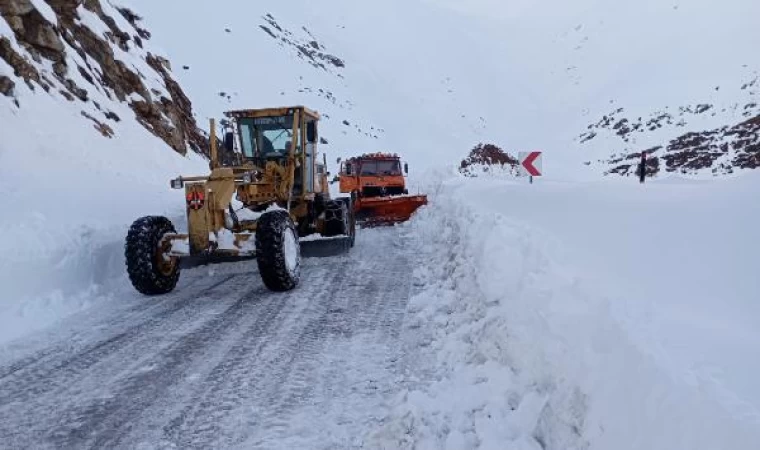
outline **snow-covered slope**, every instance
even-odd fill
[[[316,3],[303,0],[291,2],[226,1],[225,13],[219,14],[217,4],[205,3],[184,11],[178,21],[172,3],[130,0],[136,9],[144,12],[146,24],[156,31],[154,36],[177,63],[189,67],[176,75],[194,99],[199,115],[218,117],[224,109],[305,103],[323,113],[322,135],[330,143],[322,147],[333,161],[338,157],[367,151],[386,150],[403,154],[409,161],[413,174],[425,166],[458,159],[477,141],[485,138],[489,126],[483,117],[487,109],[495,112],[501,108],[490,102],[492,91],[478,88],[492,83],[492,73],[473,70],[489,50],[478,46],[482,36],[459,33],[470,26],[456,14],[423,3],[398,1],[359,3],[344,0]],[[312,51],[330,56],[313,60],[307,54]]]
[[[155,196],[170,195],[162,181],[171,173],[203,170],[203,164],[179,167],[186,162],[164,153],[164,145],[133,125],[133,116],[177,149],[189,141],[174,142],[169,122],[182,129],[174,114],[161,113],[156,97],[171,97],[177,104],[185,103],[164,73],[170,67],[192,101],[200,125],[228,108],[304,103],[321,111],[329,159],[377,149],[399,152],[411,162],[413,191],[422,169],[457,163],[478,142],[494,142],[513,154],[518,150],[543,149],[545,173],[568,178],[597,177],[604,168],[581,165],[582,161],[608,158],[610,154],[639,149],[693,128],[700,130],[732,123],[739,112],[727,108],[757,94],[747,87],[758,68],[748,58],[759,35],[752,21],[760,6],[747,0],[729,0],[718,5],[704,0],[671,5],[653,0],[638,3],[591,0],[547,5],[523,2],[424,0],[360,3],[343,0],[315,3],[304,0],[285,2],[228,0],[222,9],[211,1],[178,8],[175,2],[124,0],[129,12],[108,2],[90,2],[77,8],[78,19],[64,13],[71,3],[52,0],[15,3],[38,8],[36,15],[5,14],[16,19],[0,20],[5,56],[13,49],[15,66],[1,62],[3,131],[3,191],[15,192],[6,198],[22,213],[5,215],[3,221],[27,231],[35,226],[57,234],[64,223],[94,224],[96,198],[101,198],[100,214],[123,221],[141,211],[156,211]],[[602,137],[580,144],[579,134],[599,116],[621,106],[630,117],[647,115],[668,105],[693,105],[711,103],[719,114],[690,116],[688,126],[634,137],[629,149]],[[118,67],[130,67],[140,74],[144,88],[119,84]],[[15,258],[32,258],[27,240],[8,240]],[[104,41],[114,56],[100,61],[90,55],[93,46],[102,50]],[[29,283],[13,283],[11,298],[29,289]],[[32,181],[28,175],[55,171],[55,177]],[[18,219],[38,208],[46,219]],[[16,278],[26,265],[7,262],[16,269],[5,276]],[[82,288],[77,279],[62,275],[60,279]],[[66,239],[79,239],[80,233],[65,232]],[[124,196],[124,192],[141,192],[140,198]],[[50,211],[58,209],[60,218],[50,219]],[[140,95],[154,102],[134,103]],[[154,56],[169,55],[172,65]],[[117,195],[119,206],[106,208]],[[65,200],[44,201],[58,194]],[[86,87],[86,101],[77,98]],[[76,264],[85,273],[92,266]],[[146,125],[145,116],[158,121]],[[127,184],[125,180],[152,180]],[[55,280],[41,285],[59,286]]]
[[[160,125],[187,123],[160,109],[160,96],[185,104],[163,72],[169,69],[192,101],[200,126],[226,109],[305,103],[323,113],[322,133],[329,159],[382,149],[403,154],[412,166],[412,191],[419,182],[433,202],[408,227],[422,257],[410,330],[420,329],[420,346],[411,348],[409,360],[421,370],[375,440],[395,447],[410,440],[453,448],[514,442],[516,448],[749,448],[757,442],[759,395],[750,378],[757,370],[757,268],[755,177],[710,184],[673,179],[641,187],[613,183],[539,182],[532,186],[482,179],[441,183],[476,143],[495,142],[511,155],[521,150],[543,149],[545,172],[556,179],[596,178],[609,167],[583,164],[662,145],[682,133],[729,126],[755,115],[756,85],[759,2],[747,0],[670,2],[585,0],[569,2],[410,0],[312,2],[307,0],[198,2],[121,0],[144,18],[136,24],[107,1],[100,6],[130,38],[125,44],[97,12],[83,8],[71,42],[51,38],[62,29],[57,9],[78,2],[34,0],[37,11],[30,23],[42,26],[43,47],[65,57],[64,77],[59,62],[33,56],[18,37],[18,22],[0,20],[0,49],[15,65],[0,61],[0,192],[2,196],[0,282],[0,341],[95,302],[116,299],[125,285],[121,245],[128,223],[142,214],[181,215],[182,205],[166,181],[179,173],[205,172],[206,162],[170,150],[203,138],[172,140],[177,134]],[[678,107],[691,107],[668,126],[621,136],[614,127],[624,116],[632,125]],[[77,49],[92,33],[113,49],[113,61],[92,62]],[[108,83],[135,78],[118,75],[116,60],[144,75],[142,90]],[[616,110],[608,127],[586,128]],[[133,44],[146,28],[151,40]],[[422,170],[438,182],[423,182]],[[149,59],[149,52],[172,60]]]
[[[8,95],[0,95],[0,194],[2,198],[0,262],[0,341],[19,335],[110,296],[108,281],[123,279],[122,245],[127,226],[138,216],[153,213],[182,213],[182,205],[174,192],[168,189],[168,180],[179,173],[204,171],[208,166],[197,156],[180,157],[189,147],[202,145],[183,95],[166,71],[163,75],[148,64],[151,48],[145,31],[127,21],[110,3],[88,2],[89,7],[103,16],[83,6],[75,7],[78,17],[66,16],[70,2],[0,2],[0,75],[13,83]],[[119,41],[103,17],[110,17],[115,27],[129,33],[130,41]],[[129,77],[126,69],[140,75]]]
[[[436,201],[422,210],[416,221],[406,225],[420,259],[415,275],[418,294],[412,299],[408,333],[417,337],[406,350],[411,374],[390,418],[373,439],[389,448],[447,448],[596,449],[754,449],[760,438],[760,391],[755,383],[760,349],[758,329],[760,284],[753,272],[760,264],[760,243],[750,238],[759,218],[757,208],[735,206],[752,204],[760,183],[756,173],[715,184],[672,178],[645,186],[613,180],[592,183],[528,182],[488,177],[448,179],[438,190]]]
[[[216,116],[225,108],[304,102],[328,114],[323,126],[332,157],[370,149],[391,149],[405,154],[415,168],[461,159],[477,142],[493,142],[510,151],[544,149],[546,172],[566,177],[597,176],[611,168],[606,162],[615,154],[626,154],[664,144],[683,133],[735,125],[746,118],[747,106],[756,101],[756,89],[741,89],[755,78],[760,67],[751,58],[760,35],[752,20],[760,11],[757,1],[731,0],[718,4],[705,0],[674,4],[655,0],[636,2],[589,0],[567,3],[425,0],[360,3],[338,0],[316,4],[304,0],[287,2],[227,0],[223,14],[215,3],[184,9],[180,19],[172,3],[129,0],[145,17],[161,44],[178,62],[189,67],[178,75],[204,116]],[[644,123],[660,111],[673,111],[673,125],[633,135],[626,143],[614,131],[598,130],[594,139],[581,142],[589,126],[617,109],[633,123],[641,116]],[[709,114],[679,114],[678,107],[695,107],[700,104],[714,105]],[[339,66],[329,59],[311,58],[316,52],[339,58]]]

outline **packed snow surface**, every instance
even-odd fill
[[[0,442],[4,448],[219,448],[272,449],[357,448],[386,415],[401,376],[401,332],[411,280],[404,276],[412,268],[397,230],[385,229],[362,235],[350,253],[328,258],[305,258],[300,262],[301,282],[297,289],[286,292],[272,292],[263,285],[253,261],[184,270],[175,291],[160,298],[147,299],[132,290],[121,290],[112,303],[98,305],[74,315],[49,331],[0,348]],[[368,300],[363,280],[371,279],[376,291]]]

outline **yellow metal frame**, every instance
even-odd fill
[[[174,249],[168,256],[187,256],[176,248],[175,243],[189,245],[190,255],[205,253],[224,253],[233,256],[245,256],[250,254],[250,246],[244,249],[246,243],[251,237],[256,228],[256,221],[242,221],[232,229],[226,224],[226,213],[234,195],[245,205],[252,208],[260,205],[274,203],[286,208],[295,222],[308,215],[307,201],[313,201],[316,193],[307,189],[307,170],[312,170],[312,178],[317,179],[316,166],[318,162],[318,137],[315,136],[310,167],[306,167],[307,121],[319,122],[320,114],[303,106],[227,111],[224,115],[233,119],[279,116],[293,115],[293,136],[299,137],[292,139],[285,166],[269,160],[262,168],[248,162],[238,166],[224,167],[220,164],[215,119],[210,119],[210,176],[200,176],[178,177],[184,185],[187,203],[188,233],[166,235],[163,243]],[[218,242],[220,234],[225,229],[232,232],[236,249],[219,249]],[[300,194],[294,197],[292,191],[295,180],[295,172],[298,165],[302,168],[301,184],[304,188]],[[321,193],[329,200],[329,188],[325,170],[320,181]],[[190,208],[190,198],[202,198],[201,207]],[[251,180],[245,179],[246,174],[251,174]],[[296,152],[300,143],[302,152]],[[317,228],[323,228],[320,223]]]

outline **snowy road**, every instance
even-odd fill
[[[400,375],[401,325],[410,291],[410,257],[403,250],[403,240],[394,228],[361,232],[350,255],[304,259],[301,285],[294,291],[282,294],[269,292],[262,284],[252,262],[193,269],[183,272],[177,291],[155,300],[128,293],[123,302],[83,314],[18,348],[5,348],[0,355],[0,447],[10,448],[336,448],[361,446],[364,433],[376,427],[387,411],[387,400],[396,392]]]

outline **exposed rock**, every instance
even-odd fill
[[[655,156],[648,158],[648,174],[655,174],[662,170],[659,163],[660,158],[664,161],[664,170],[668,172],[695,173],[708,169],[715,175],[733,173],[735,169],[755,169],[760,167],[760,114],[750,120],[731,126],[700,132],[689,132],[669,141],[663,154],[656,155],[664,148],[660,146],[645,151]],[[613,158],[609,162],[613,167],[607,172],[622,175],[634,174],[635,166],[624,161],[638,159],[641,153],[632,153],[622,158]],[[735,156],[729,158],[731,151]]]
[[[105,113],[105,117],[116,122],[120,122],[121,120],[119,116],[115,113],[111,111],[109,111]]]
[[[177,151],[184,154],[188,147],[197,152],[204,152],[208,142],[198,127],[193,116],[191,103],[171,74],[171,64],[167,59],[148,53],[145,59],[149,66],[159,74],[168,93],[168,98],[160,91],[146,87],[145,76],[115,57],[113,45],[128,53],[131,43],[142,48],[142,40],[150,39],[150,33],[139,25],[141,18],[128,8],[115,8],[132,26],[137,35],[133,37],[130,30],[122,30],[104,8],[105,4],[98,0],[45,0],[56,15],[57,26],[47,21],[30,0],[0,0],[0,20],[5,20],[13,31],[18,47],[5,37],[0,37],[0,57],[13,68],[15,77],[22,79],[33,89],[36,84],[48,91],[57,84],[55,91],[70,101],[90,102],[88,91],[77,84],[69,75],[65,43],[78,53],[84,65],[76,65],[77,73],[92,86],[100,88],[107,97],[129,104],[141,124]],[[78,9],[81,6],[96,15],[109,29],[100,36],[80,20]],[[95,123],[95,127],[103,136],[112,137],[115,131],[83,111],[83,116]],[[15,84],[9,77],[0,80],[0,93],[13,92]],[[110,111],[104,114],[107,119],[118,122],[120,118]],[[43,58],[51,62],[52,74],[42,63]],[[92,102],[98,110],[102,110],[99,104]],[[23,56],[25,51],[31,59]]]
[[[647,173],[653,175],[660,171],[690,173],[710,172],[715,175],[732,173],[737,169],[752,169],[760,167],[760,111],[757,101],[751,100],[746,105],[736,104],[729,108],[748,119],[740,123],[730,124],[719,128],[686,132],[660,145],[643,151],[648,153]],[[640,117],[634,120],[622,116],[624,110],[620,108],[605,116],[596,123],[589,125],[586,132],[579,136],[580,143],[585,144],[603,133],[622,139],[620,153],[600,162],[607,163],[611,167],[604,174],[633,175],[635,172],[641,152],[630,148],[629,144],[634,133],[645,133],[667,127],[681,128],[687,126],[689,117],[707,114],[715,117],[718,111],[713,105],[705,103],[677,107],[677,112],[657,111],[645,119]],[[743,91],[752,88],[760,81],[756,78],[740,86]],[[719,112],[726,113],[728,108],[724,108]],[[749,95],[755,95],[753,90]]]
[[[94,128],[105,137],[110,138],[114,137],[114,132],[112,128],[106,124],[99,121],[83,110],[80,114],[90,120],[94,123]]]
[[[114,19],[110,15],[105,14],[100,3],[100,0],[84,0],[83,4],[86,9],[96,14],[108,27],[110,31],[107,34],[108,39],[119,46],[123,51],[129,51],[129,42],[131,38],[129,34],[121,30],[117,25]]]
[[[73,95],[66,91],[62,89],[58,91],[64,98],[71,102],[75,101],[75,97]]]
[[[53,24],[47,21],[44,17],[33,5],[30,0],[0,0],[0,13],[14,32],[16,39],[31,51],[36,52],[53,61],[59,61],[64,48],[63,44]]]
[[[7,16],[19,16],[23,15],[28,14],[35,9],[33,3],[29,0],[0,0],[0,15]]]
[[[0,57],[14,69],[14,75],[23,79],[32,90],[34,90],[34,86],[33,82],[42,87],[47,91],[49,87],[48,83],[44,82],[38,70],[24,57],[14,50],[9,39],[5,37],[0,37]]]
[[[12,97],[14,93],[15,83],[8,77],[0,74],[0,94],[8,97]]]
[[[192,103],[177,82],[172,78],[167,69],[170,69],[170,64],[168,60],[149,53],[146,58],[146,62],[161,75],[172,99],[161,98],[161,104],[164,114],[170,118],[176,128],[178,137],[182,141],[178,146],[182,149],[186,148],[185,141],[189,144],[192,150],[196,152],[203,153],[208,145],[208,141],[199,130],[192,113]]]
[[[305,60],[314,67],[322,69],[326,71],[331,71],[331,68],[337,69],[341,69],[345,67],[344,61],[336,56],[324,52],[324,46],[320,44],[306,28],[302,28],[307,34],[308,38],[298,38],[290,31],[279,25],[276,20],[271,14],[267,14],[263,18],[268,25],[260,25],[261,29],[284,46],[289,46],[296,50],[298,57]],[[338,77],[343,77],[339,73]]]
[[[466,176],[474,177],[483,172],[491,172],[495,169],[506,170],[513,174],[517,173],[518,160],[496,145],[480,143],[471,150],[467,158],[461,161],[459,171]]]
[[[128,8],[121,7],[117,9],[122,16],[130,23],[138,34],[138,37],[142,39],[149,40],[151,37],[151,33],[144,28],[140,27],[138,23],[143,19]],[[138,45],[142,47],[141,41]]]

